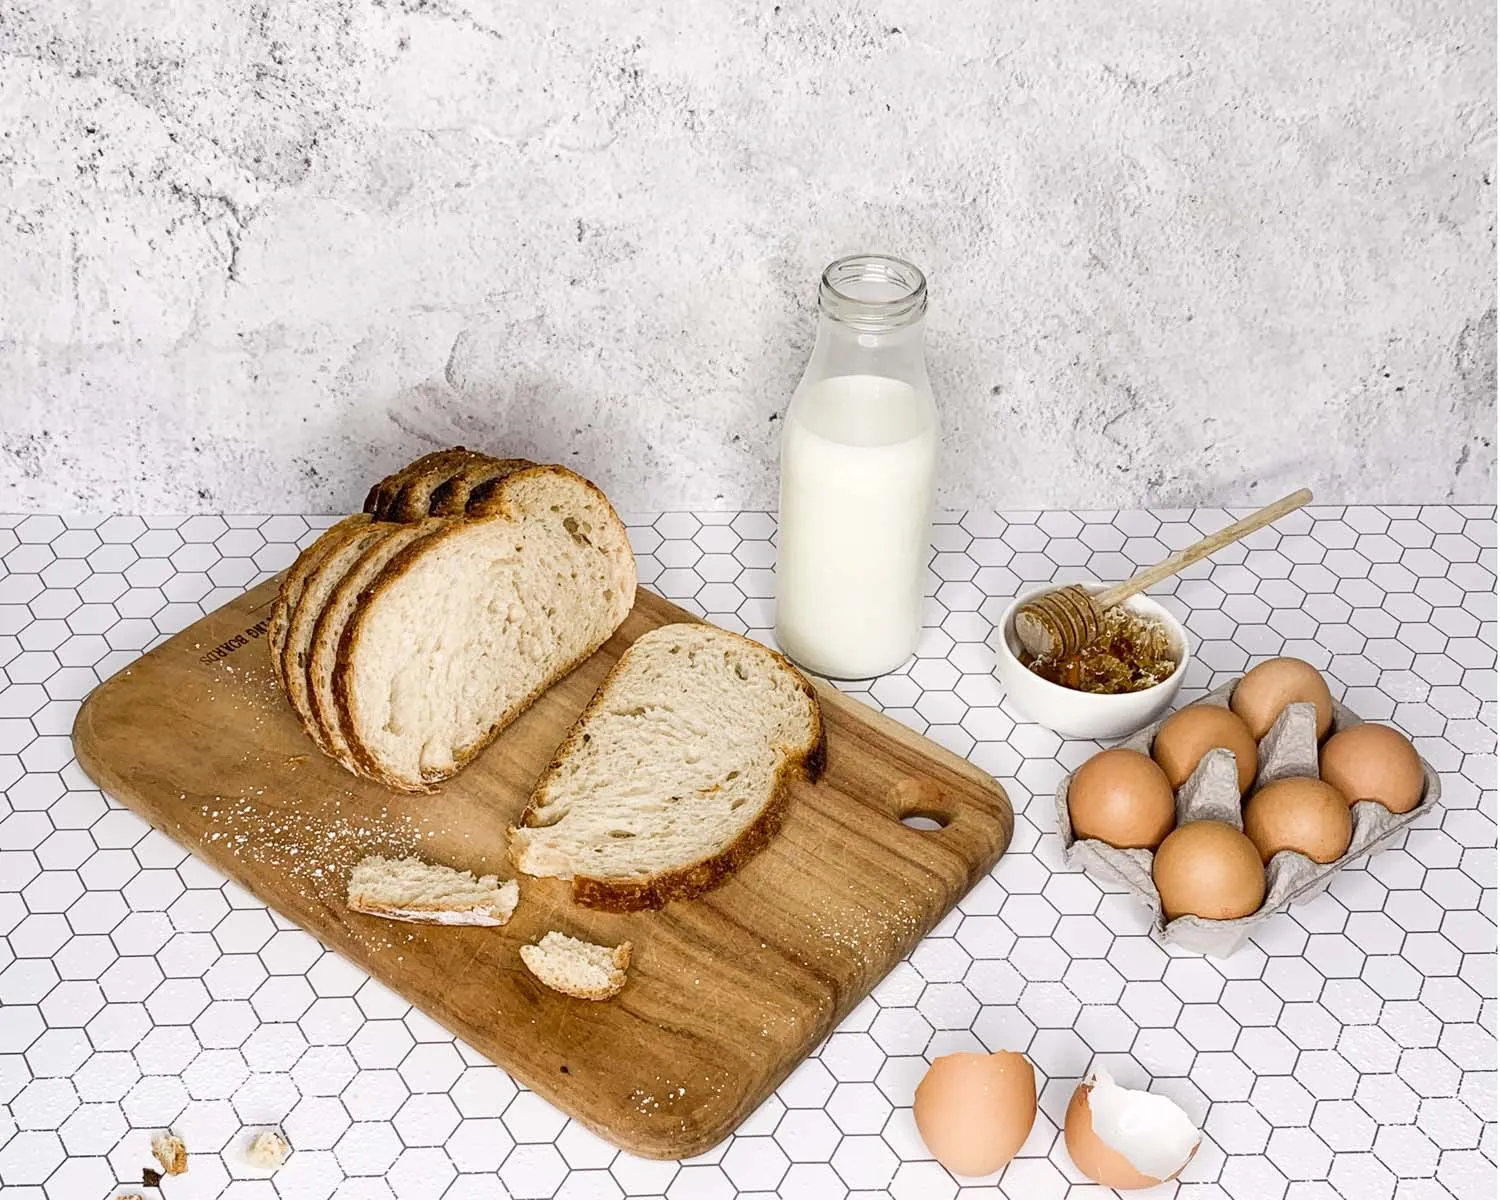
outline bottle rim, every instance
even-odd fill
[[[859,329],[874,332],[897,330],[921,319],[927,309],[927,283],[921,270],[907,260],[883,254],[856,254],[837,259],[826,267],[820,280],[819,309],[830,318]]]

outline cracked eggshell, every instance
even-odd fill
[[[1075,1166],[1092,1181],[1121,1191],[1154,1187],[1177,1178],[1198,1151],[1202,1134],[1181,1107],[1166,1097],[1117,1085],[1106,1070],[1094,1070],[1075,1090],[1065,1115],[1064,1140]]]
[[[1024,1054],[1004,1050],[993,1053],[959,1052],[940,1057],[932,1063],[915,1092],[913,1114],[921,1139],[937,1160],[957,1176],[985,1176],[999,1170],[1011,1161],[1029,1136],[1037,1115],[1036,1070]]]

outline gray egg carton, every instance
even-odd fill
[[[1066,862],[1091,874],[1120,881],[1152,911],[1152,935],[1162,943],[1222,958],[1234,953],[1270,916],[1326,889],[1336,871],[1349,862],[1374,850],[1439,803],[1441,781],[1432,766],[1423,758],[1424,790],[1417,808],[1398,816],[1372,800],[1353,804],[1353,834],[1349,850],[1333,863],[1319,864],[1297,851],[1279,851],[1267,866],[1267,897],[1259,910],[1246,918],[1211,920],[1189,915],[1167,922],[1152,877],[1152,851],[1118,849],[1096,839],[1074,839],[1068,805],[1071,774],[1056,789],[1056,809]],[[1260,743],[1256,788],[1286,777],[1318,777],[1318,746],[1315,707],[1310,702],[1289,705]],[[1236,762],[1229,749],[1216,749],[1209,752],[1176,794],[1177,824],[1212,818],[1243,829]],[[1118,744],[1149,755],[1162,719]],[[1196,703],[1226,708],[1238,679],[1229,681]],[[1362,722],[1359,716],[1335,699],[1333,729],[1339,731]]]

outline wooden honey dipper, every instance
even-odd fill
[[[1075,654],[1098,638],[1101,632],[1104,611],[1312,501],[1312,493],[1304,488],[1287,496],[1177,552],[1123,582],[1092,595],[1079,586],[1071,585],[1033,597],[1017,610],[1014,621],[1017,638],[1032,657],[1060,658]]]

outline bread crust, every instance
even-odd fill
[[[339,719],[337,707],[318,685],[319,673],[333,655],[333,672],[337,671],[337,655],[343,631],[365,600],[372,580],[364,580],[363,575],[373,556],[387,553],[393,540],[409,544],[438,532],[429,521],[427,530],[417,525],[382,525],[384,537],[372,542],[346,572],[343,578],[329,594],[317,619],[305,668],[307,688],[319,745],[351,771],[360,773],[346,727]],[[344,616],[344,624],[334,628],[334,624],[353,587],[362,589]]]
[[[459,447],[434,456],[430,468],[412,476],[398,489],[389,506],[385,519],[402,523],[420,521],[431,515],[431,502],[434,491],[470,463],[494,461],[488,456]]]
[[[461,446],[430,452],[410,462],[396,472],[386,477],[371,487],[364,502],[364,511],[377,520],[389,520],[386,514],[402,486],[417,475],[430,470],[443,457],[465,449]]]
[[[305,684],[306,656],[311,647],[311,640],[304,642],[301,635],[305,622],[315,622],[322,613],[310,610],[309,587],[322,572],[330,571],[337,557],[351,544],[378,541],[386,528],[373,522],[343,527],[338,534],[330,538],[326,553],[304,579],[302,593],[290,613],[283,647],[279,659],[279,673],[283,688],[300,722],[310,738],[321,748],[325,748],[314,721]]]
[[[518,459],[501,459],[485,456],[481,460],[469,462],[433,489],[429,502],[429,513],[434,516],[461,516],[465,514],[471,493],[477,487],[523,468],[536,465],[528,460]]]
[[[772,796],[754,820],[725,848],[703,859],[642,880],[575,875],[572,880],[572,897],[577,904],[602,911],[623,912],[659,909],[672,900],[690,900],[718,886],[765,847],[780,831],[790,804],[790,783],[797,778],[816,783],[826,768],[827,750],[826,729],[816,691],[799,669],[778,652],[732,631],[718,630],[724,635],[739,640],[772,657],[794,680],[810,701],[813,718],[807,741],[792,748],[777,771]],[[628,649],[600,686],[561,745],[537,785],[518,823],[525,828],[541,803],[549,778],[580,743],[586,721],[603,702],[613,680],[626,664]]]
[[[603,642],[590,646],[535,687],[528,695],[498,717],[493,725],[471,745],[454,748],[454,770],[424,774],[420,784],[391,774],[353,732],[352,663],[357,655],[365,617],[375,599],[389,587],[441,538],[456,536],[476,520],[511,518],[507,488],[523,478],[552,475],[583,483],[603,504],[615,523],[620,545],[628,547],[628,533],[601,491],[589,481],[559,465],[537,465],[526,460],[504,460],[515,465],[493,477],[471,493],[465,519],[431,518],[433,524],[442,523],[431,534],[413,542],[393,557],[366,588],[339,638],[332,685],[333,700],[339,728],[354,761],[350,769],[400,792],[429,793],[435,790],[432,785],[457,774],[550,688],[594,654]],[[633,604],[634,592],[620,596],[612,630],[624,620]]]
[[[335,537],[356,526],[362,526],[369,522],[368,514],[361,513],[344,518],[327,529],[301,552],[283,576],[267,627],[267,641],[277,679],[282,682],[281,660],[291,615],[300,597],[308,577],[325,558]]]

